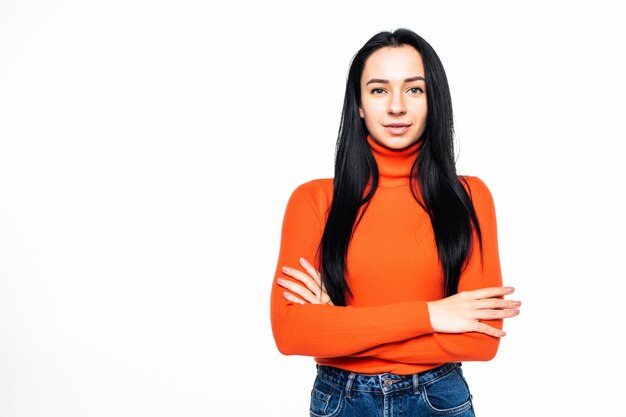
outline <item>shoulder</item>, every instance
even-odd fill
[[[289,199],[288,205],[292,206],[297,205],[305,205],[314,206],[320,209],[325,209],[331,201],[333,189],[333,178],[321,178],[308,181],[299,185],[293,190]]]
[[[333,184],[333,178],[320,178],[318,179],[314,179],[303,183],[299,185],[295,188],[294,192],[305,193],[317,192],[324,191],[324,192],[328,189],[332,190]]]
[[[333,178],[321,178],[319,179],[314,179],[306,182],[299,185],[293,190],[292,195],[301,196],[313,196],[318,198],[324,195],[328,194],[328,192],[332,193],[333,187]]]
[[[466,189],[470,194],[486,194],[491,195],[491,191],[486,184],[482,179],[476,176],[464,175],[458,177],[459,179]]]
[[[480,177],[465,175],[463,176],[459,176],[460,183],[465,187],[476,210],[487,210],[491,211],[494,210],[494,202],[492,193],[485,182]]]

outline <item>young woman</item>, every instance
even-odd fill
[[[476,176],[457,176],[454,158],[452,104],[446,76],[437,54],[424,39],[408,29],[377,33],[355,55],[350,66],[336,150],[335,179],[316,179],[298,186],[289,198],[284,216],[279,257],[271,294],[271,328],[280,353],[314,356],[318,372],[311,391],[310,416],[474,416],[472,398],[461,368],[461,361],[489,360],[495,356],[502,335],[503,319],[518,315],[521,302],[504,299],[514,288],[502,286],[494,204],[488,187]]]

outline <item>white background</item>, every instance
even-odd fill
[[[623,51],[625,9],[624,2],[397,2],[109,1],[0,1],[0,417],[97,416],[195,416],[228,415],[306,416],[315,369],[312,357],[282,356],[274,345],[269,322],[269,294],[277,258],[282,217],[288,196],[300,182],[333,175],[333,155],[349,61],[359,48],[376,32],[406,26],[424,37],[439,54],[449,77],[455,113],[459,173],[480,176],[492,191],[496,205],[503,277],[524,303],[521,315],[504,323],[508,332],[494,361],[465,363],[478,416],[615,415],[622,406],[623,351],[626,230],[624,191],[626,64]]]

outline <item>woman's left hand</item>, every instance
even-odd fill
[[[300,262],[306,273],[296,269],[283,266],[282,271],[284,274],[294,278],[302,283],[302,284],[280,278],[277,278],[277,283],[290,291],[284,291],[284,297],[289,300],[302,304],[308,303],[315,304],[327,304],[334,305],[326,292],[322,288],[320,273],[307,261],[303,258],[299,258]]]

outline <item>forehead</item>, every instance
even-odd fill
[[[417,75],[424,76],[424,68],[421,54],[413,47],[409,45],[403,45],[399,47],[384,47],[377,50],[370,55],[366,61],[362,76],[362,80],[366,80],[372,78],[380,78],[390,80],[390,81],[403,79]]]

